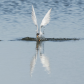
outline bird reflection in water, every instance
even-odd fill
[[[38,54],[39,55],[41,62],[43,66],[44,68],[45,66],[45,68],[49,75],[50,73],[50,66],[48,58],[44,55],[44,42],[38,41],[36,43],[36,51],[35,55],[32,59],[30,66],[30,71],[31,77],[34,70],[37,58]]]

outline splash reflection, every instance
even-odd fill
[[[32,77],[32,72],[33,74],[34,70],[36,64],[37,56],[39,55],[41,62],[43,66],[44,68],[45,66],[45,70],[49,73],[47,74],[50,74],[50,64],[48,58],[45,56],[44,51],[44,42],[36,42],[36,51],[35,55],[32,59],[30,66],[30,73]]]

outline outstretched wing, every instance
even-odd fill
[[[37,23],[37,21],[34,9],[33,4],[32,6],[32,19],[35,25],[38,26]]]
[[[50,20],[50,18],[51,8],[47,13],[43,19],[41,24],[40,27],[44,26],[48,24]]]

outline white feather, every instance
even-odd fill
[[[37,21],[34,9],[33,4],[32,6],[32,19],[35,25],[38,26],[37,23]]]
[[[43,19],[41,24],[40,27],[44,26],[48,24],[50,20],[50,18],[51,8],[47,13]]]

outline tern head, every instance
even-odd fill
[[[39,33],[37,33],[36,35],[38,38],[39,34]]]

